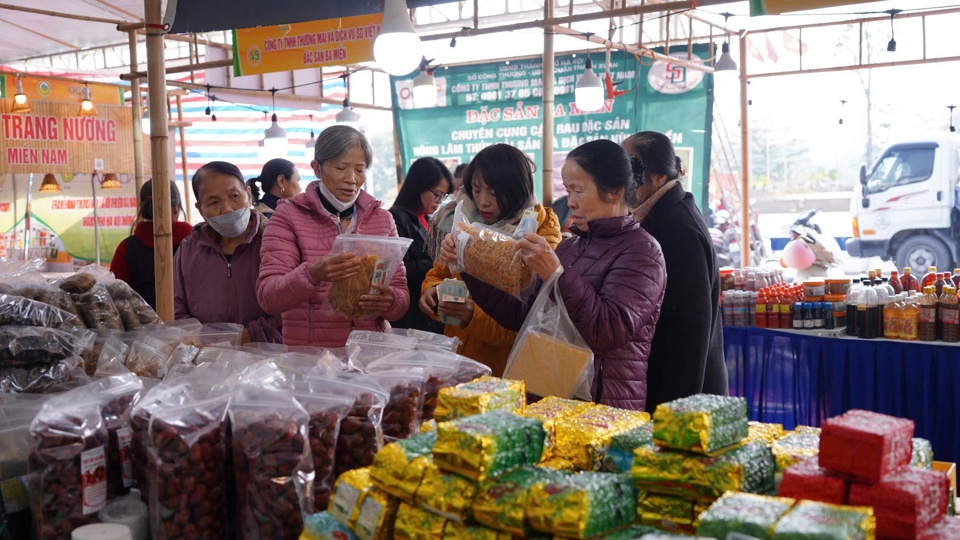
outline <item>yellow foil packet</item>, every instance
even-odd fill
[[[638,519],[644,524],[659,526],[681,525],[688,526],[693,526],[695,501],[680,497],[641,491],[638,497],[637,512]]]
[[[374,488],[369,468],[361,468],[344,472],[336,481],[328,508],[329,513],[340,523],[344,526],[349,527],[351,522],[359,513],[359,502],[366,493]]]
[[[820,439],[819,434],[809,431],[799,433],[793,432],[774,442],[771,447],[775,460],[777,472],[781,472],[793,465],[810,457],[818,456]]]
[[[416,494],[416,501],[420,507],[450,519],[462,522],[468,518],[477,490],[476,482],[455,474],[442,471],[435,466],[430,466],[426,470]]]
[[[876,533],[876,523],[872,507],[839,506],[805,500],[799,502],[774,526],[771,537],[772,540],[789,540],[809,538],[838,538],[854,540],[874,540]]]
[[[784,436],[783,426],[780,424],[767,424],[754,421],[748,422],[748,434],[745,442],[759,441],[770,445]]]
[[[519,416],[501,410],[442,423],[438,425],[437,441],[434,447],[434,463],[443,470],[453,472],[476,481],[481,481],[526,465],[536,464],[541,459],[544,436],[541,420]]]
[[[393,527],[399,502],[397,499],[377,489],[373,489],[366,492],[359,503],[356,518],[351,521],[351,529],[360,540],[388,540],[393,537]]]
[[[436,438],[436,432],[429,432],[420,434],[406,439],[402,439],[386,445],[378,451],[370,468],[370,477],[377,488],[405,502],[414,503],[416,492],[427,468],[433,464],[432,453]]]
[[[437,428],[437,421],[433,418],[422,423],[420,429],[420,433],[435,432]]]
[[[698,394],[658,405],[653,416],[655,426],[653,434],[656,444],[669,448],[702,454],[712,455],[739,443],[748,436],[748,414],[746,400],[741,397],[730,397],[707,394]]]
[[[523,413],[526,401],[526,390],[524,382],[487,376],[483,376],[474,380],[454,386],[440,389],[435,412],[435,417],[438,422],[451,420],[498,410],[503,410],[515,413]]]
[[[485,527],[476,525],[468,525],[452,521],[447,521],[444,529],[443,540],[510,540],[514,537],[510,534]]]
[[[526,507],[530,490],[535,483],[549,479],[558,479],[563,477],[562,473],[538,467],[525,467],[493,479],[489,479],[480,483],[473,505],[473,519],[481,524],[522,537],[528,537],[533,532],[528,525],[526,517]]]
[[[538,531],[563,537],[585,539],[604,535],[626,526],[635,521],[637,492],[627,474],[584,472],[572,475],[564,475],[556,479],[536,482],[531,488],[527,500],[527,515],[530,525]]]
[[[555,421],[555,443],[551,458],[559,457],[572,464],[575,469],[583,471],[598,471],[614,437],[634,429],[639,429],[651,420],[648,413],[640,411],[632,411],[610,407],[605,405],[592,404],[579,414]]]
[[[398,508],[394,525],[394,540],[434,540],[443,536],[447,519],[443,517],[406,503],[401,503]]]
[[[566,399],[551,396],[526,406],[522,415],[542,420],[546,436],[542,461],[546,461],[554,457],[553,447],[556,435],[556,422],[581,413],[590,408],[594,404],[586,402]]]
[[[763,494],[771,492],[774,487],[774,462],[770,448],[763,443],[753,442],[736,448],[716,457],[712,457],[665,449],[653,446],[640,447],[635,450],[631,475],[638,489],[693,499],[716,499],[728,491],[738,491]]]

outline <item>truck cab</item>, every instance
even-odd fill
[[[893,260],[897,266],[923,269],[933,265],[944,270],[953,268],[954,262],[960,262],[960,212],[958,186],[960,182],[960,134],[948,133],[917,140],[900,142],[887,147],[872,168],[861,167],[860,184],[851,200],[854,237],[847,242],[847,252],[854,257],[880,257],[884,260]]]

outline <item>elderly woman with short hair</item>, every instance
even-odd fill
[[[358,274],[361,260],[353,253],[330,254],[334,241],[339,234],[356,234],[397,237],[397,229],[390,213],[382,208],[379,202],[362,190],[366,173],[372,161],[372,149],[366,137],[356,129],[339,125],[325,129],[317,139],[312,167],[318,180],[309,184],[301,194],[278,206],[264,233],[261,255],[262,260],[257,286],[257,297],[263,309],[272,314],[283,314],[283,342],[289,345],[307,345],[335,348],[344,346],[351,329],[385,331],[388,327],[387,321],[397,320],[406,313],[410,301],[404,266],[400,265],[388,285],[373,285],[379,294],[361,295],[359,308],[379,314],[372,319],[351,320],[331,307],[327,297],[331,283]]]

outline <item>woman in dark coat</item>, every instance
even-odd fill
[[[596,140],[584,144],[570,152],[561,171],[573,222],[571,229],[574,236],[561,242],[554,253],[544,238],[528,233],[517,244],[524,263],[538,274],[539,279],[529,300],[524,302],[467,274],[461,274],[476,303],[500,324],[510,330],[519,331],[543,282],[562,267],[558,288],[571,321],[595,354],[592,393],[595,401],[617,407],[644,411],[647,397],[647,362],[666,282],[664,262],[657,242],[633,221],[628,208],[637,199],[636,187],[643,170],[617,144],[607,140]],[[447,260],[455,259],[452,236],[447,235],[440,257]]]
[[[645,167],[644,181],[638,191],[640,205],[634,211],[634,217],[660,244],[666,264],[668,281],[649,361],[647,411],[652,412],[658,404],[698,393],[728,394],[727,372],[724,360],[719,272],[713,244],[705,222],[695,203],[693,195],[685,191],[677,179],[685,174],[669,138],[660,133],[647,131],[637,133],[623,142],[623,146],[631,155],[639,158]]]
[[[410,308],[404,317],[390,324],[398,328],[410,328],[443,334],[443,324],[430,318],[418,308],[421,295],[421,287],[427,272],[433,268],[434,262],[427,251],[426,242],[429,216],[436,212],[445,198],[453,192],[453,176],[447,167],[436,158],[427,157],[416,160],[410,167],[398,194],[390,210],[396,224],[398,236],[414,240],[404,258],[410,295]]]

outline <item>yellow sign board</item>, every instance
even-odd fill
[[[860,3],[864,0],[750,0],[750,16],[769,15],[776,15],[784,13],[817,9],[828,8]]]
[[[30,101],[43,101],[69,103],[75,103],[78,107],[83,97],[83,90],[85,86],[89,91],[91,99],[95,105],[124,105],[123,88],[115,85],[95,83],[86,84],[81,81],[71,81],[60,79],[52,79],[31,75],[22,75],[21,82],[24,93]],[[16,92],[17,84],[17,78],[15,74],[0,74],[0,97],[12,98]]]
[[[380,30],[383,14],[376,14],[283,25],[233,30],[233,52],[235,76],[241,76],[294,70],[331,65],[343,65],[373,60],[373,44]]]

